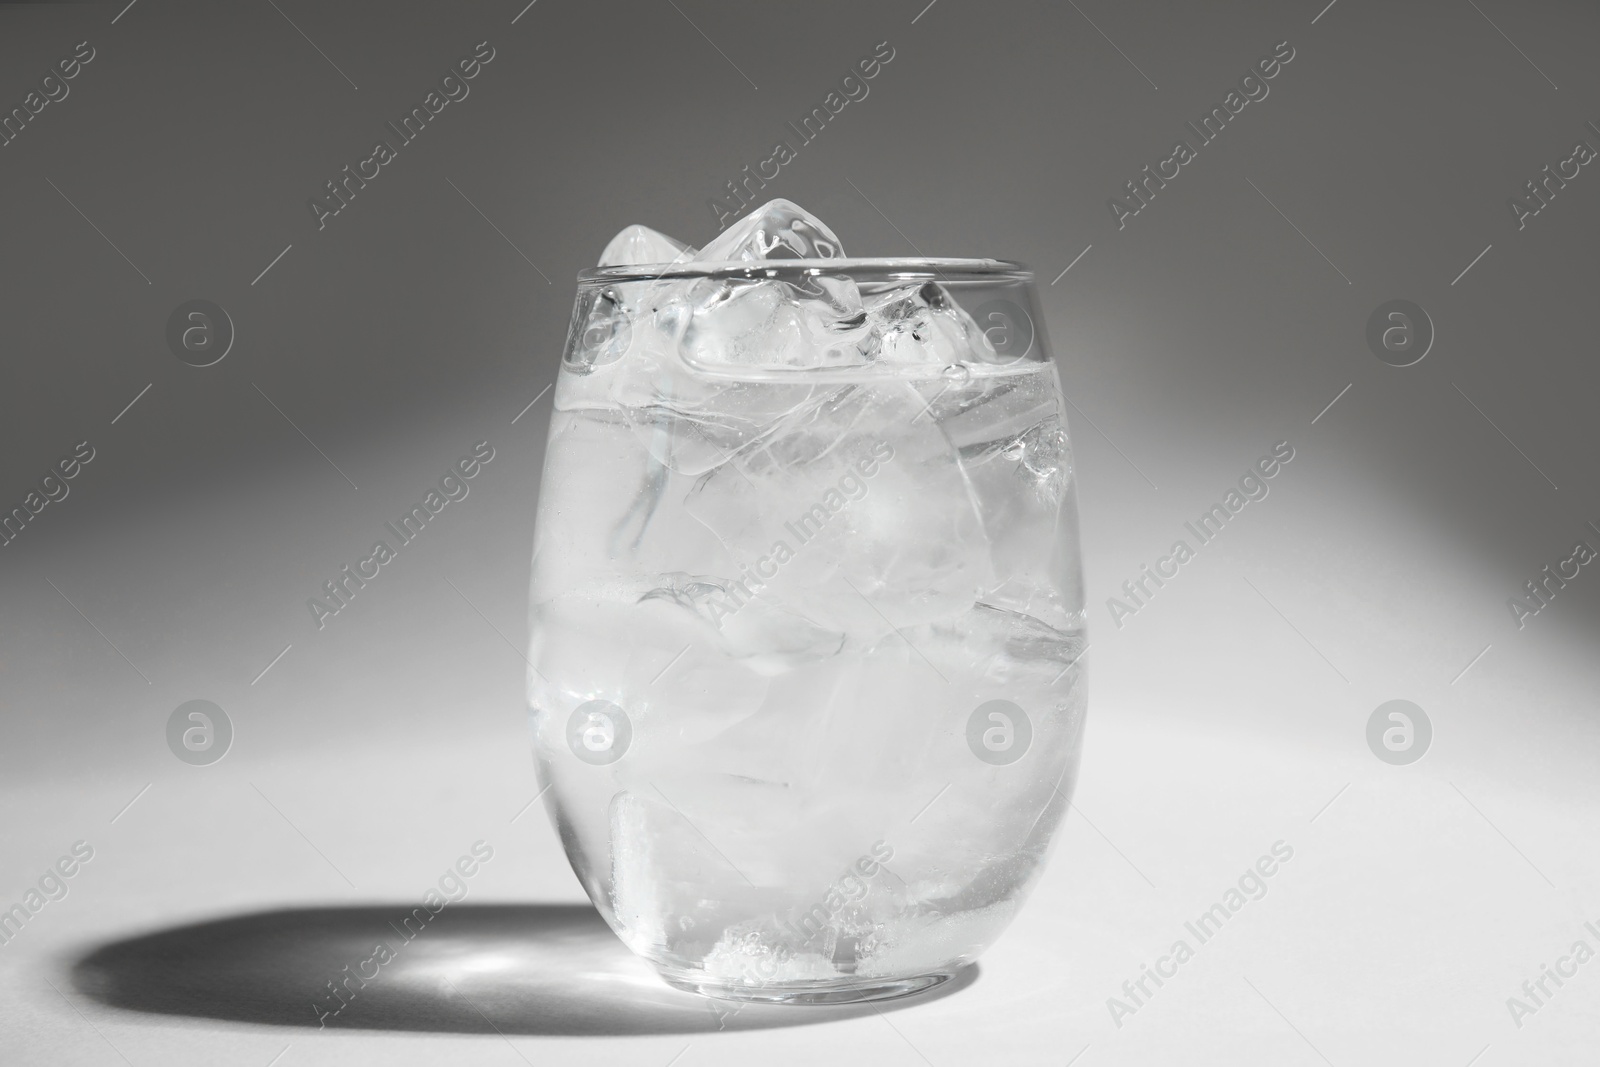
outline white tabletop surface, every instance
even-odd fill
[[[169,1064],[680,1063],[927,1063],[1112,1064],[1165,1063],[1499,1064],[1583,1062],[1600,1037],[1600,963],[1583,967],[1518,1027],[1506,1002],[1580,938],[1600,947],[1600,865],[1592,847],[1600,807],[1591,706],[1599,668],[1586,637],[1547,615],[1539,631],[1500,633],[1481,659],[1483,614],[1432,612],[1432,629],[1409,638],[1359,603],[1369,592],[1355,569],[1342,584],[1332,529],[1318,526],[1315,453],[1235,540],[1218,544],[1123,629],[1095,620],[1089,724],[1080,787],[1046,873],[1016,922],[957,991],[853,1014],[795,1007],[717,1015],[695,998],[666,990],[611,937],[587,907],[536,793],[519,693],[522,660],[495,629],[516,634],[521,590],[476,575],[457,582],[480,616],[441,580],[479,549],[511,560],[521,533],[440,538],[438,568],[398,578],[361,626],[295,633],[295,605],[219,638],[196,631],[184,639],[239,668],[208,688],[167,680],[168,662],[194,652],[116,621],[119,654],[43,582],[16,572],[8,589],[41,625],[10,642],[17,658],[65,647],[66,674],[26,677],[19,705],[54,712],[27,719],[32,763],[11,768],[3,796],[8,846],[0,897],[10,903],[79,839],[95,854],[0,952],[0,1061]],[[355,959],[363,915],[405,914],[446,867],[480,838],[495,851],[411,956],[372,984],[366,1011],[323,1028],[296,996]],[[159,591],[207,562],[180,543],[194,516],[178,511],[41,556],[40,572],[76,592],[115,570],[132,600],[181,617],[184,597]],[[171,707],[204,692],[229,708],[237,730],[232,752],[211,767],[184,766],[165,749],[161,731]],[[1398,695],[1427,708],[1436,734],[1422,761],[1398,768],[1378,761],[1363,739],[1370,710]],[[1185,930],[1278,841],[1294,850],[1266,886],[1203,945]],[[166,945],[115,954],[116,981],[149,1011],[112,1006],[77,962],[126,938],[167,931]],[[1107,1003],[1182,938],[1197,951],[1132,1014],[1115,1019]],[[1470,601],[1494,590],[1448,586],[1454,562],[1419,550],[1406,579]],[[244,922],[238,950],[191,938],[170,954],[183,927],[217,918]],[[1326,556],[1319,573],[1259,553],[1268,542]],[[483,481],[484,506],[529,477],[508,446],[502,486]],[[248,681],[278,646],[277,631],[294,637],[292,650],[252,686]],[[90,593],[74,602],[105,625],[109,593]],[[119,551],[145,552],[150,566],[129,571]],[[271,912],[334,908],[317,921]]]

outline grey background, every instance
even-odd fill
[[[974,985],[933,1007],[838,1022],[787,1031],[697,1036],[682,1060],[966,1062],[1002,1046],[1019,1062],[1217,1061],[1514,1063],[1573,1054],[1600,1035],[1600,973],[1591,965],[1519,1029],[1504,1001],[1600,916],[1600,866],[1593,857],[1599,580],[1587,569],[1520,631],[1505,602],[1582,538],[1600,548],[1593,317],[1600,176],[1590,165],[1520,232],[1505,201],[1600,124],[1599,10],[1580,2],[1236,3],[805,3],[189,4],[142,0],[133,5],[0,5],[0,105],[9,110],[81,39],[98,55],[0,156],[0,502],[11,505],[81,439],[97,456],[0,557],[1,902],[9,904],[76,838],[100,850],[73,887],[0,952],[1,1043],[23,1062],[262,1062],[314,1062],[670,1060],[684,1038],[345,1035],[117,1011],[72,989],[76,956],[127,933],[260,909],[409,901],[478,837],[500,850],[473,891],[485,902],[582,901],[546,821],[523,808],[536,791],[522,717],[527,561],[552,381],[578,271],[623,224],[641,221],[698,246],[717,231],[707,204],[884,39],[896,57],[767,189],[819,214],[854,254],[997,256],[1031,263],[1073,411],[1094,644],[1086,775],[1049,877]],[[1276,838],[1291,837],[1304,860],[1231,941],[1118,1030],[1104,1001]],[[484,438],[497,456],[413,546],[319,632],[304,603]],[[1297,457],[1148,607],[1118,629],[1104,603],[1281,439]],[[456,102],[320,232],[305,204],[483,39],[497,54]],[[1297,55],[1211,146],[1120,231],[1106,202],[1285,38]],[[1433,719],[1433,749],[1419,764],[1390,768],[1365,750],[1367,716],[1393,698],[1415,700]],[[1424,306],[1438,334],[1422,363],[1394,369],[1365,348],[1367,315],[1394,297]],[[194,369],[166,350],[167,315],[194,297],[224,306],[238,333],[224,361]],[[219,703],[236,731],[226,759],[193,768],[166,750],[166,718],[191,698]]]

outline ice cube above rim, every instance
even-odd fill
[[[616,279],[646,273],[695,274],[731,268],[761,268],[846,270],[866,268],[903,269],[920,277],[939,274],[941,270],[1032,274],[1023,263],[983,257],[877,256],[853,257],[846,254],[836,234],[818,218],[788,199],[776,198],[751,211],[698,250],[668,235],[637,223],[624,228],[608,243],[596,267],[580,270],[579,279]]]

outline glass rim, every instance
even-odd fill
[[[678,279],[789,279],[846,275],[857,277],[865,275],[883,281],[961,283],[1006,281],[1029,284],[1035,280],[1032,270],[1021,262],[981,258],[927,257],[843,257],[828,259],[781,259],[777,260],[669,263],[584,268],[576,274],[578,285],[588,285]]]

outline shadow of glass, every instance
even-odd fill
[[[75,962],[71,976],[78,991],[107,1005],[141,1012],[289,1026],[519,1035],[643,1035],[755,1029],[827,1022],[929,1002],[968,986],[977,976],[975,964],[934,990],[895,1001],[825,1007],[742,1004],[705,998],[671,989],[621,943],[591,905],[452,905],[407,939],[395,925],[408,913],[403,906],[274,910],[177,927],[102,945]],[[380,942],[393,953],[387,962],[373,962]]]

